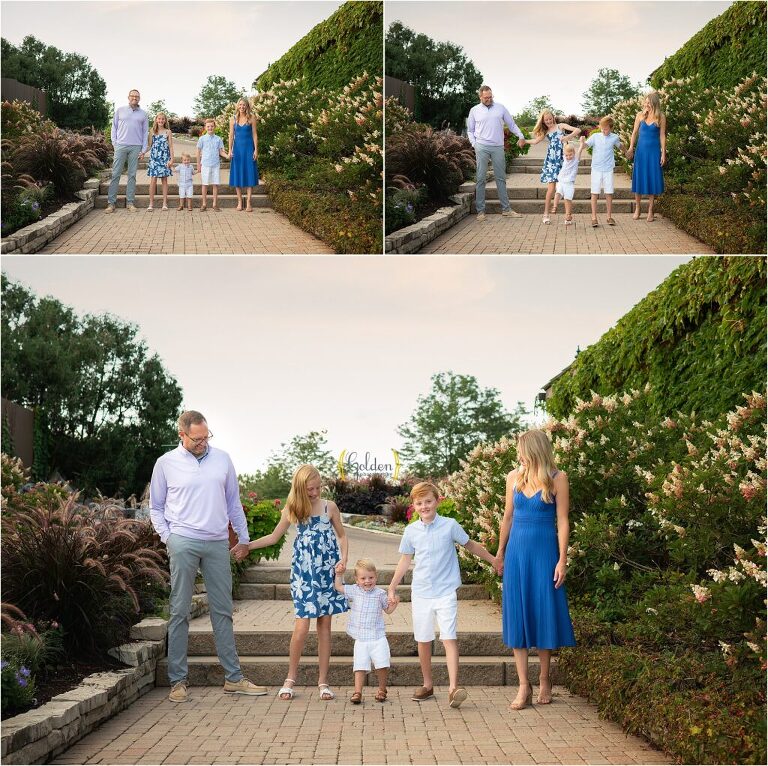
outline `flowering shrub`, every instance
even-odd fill
[[[2,101],[2,124],[1,130],[3,139],[14,139],[26,134],[31,134],[43,132],[53,132],[56,128],[55,123],[44,118],[32,105],[25,101],[15,100],[11,102],[7,101]]]
[[[3,713],[22,710],[30,707],[33,703],[35,688],[34,680],[31,676],[31,671],[25,666],[2,660],[0,663],[2,684],[1,695]]]
[[[264,500],[260,501],[247,497],[241,498],[242,503],[248,525],[249,539],[254,540],[271,533],[281,518],[280,500]],[[275,560],[279,557],[285,538],[270,547],[252,551],[247,561],[252,562],[259,561],[260,559]]]

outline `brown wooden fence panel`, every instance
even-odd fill
[[[385,98],[394,97],[398,99],[402,105],[409,109],[413,113],[415,110],[415,102],[416,92],[414,86],[399,79],[385,75],[384,82],[384,90]]]
[[[0,408],[3,419],[7,422],[14,448],[15,456],[19,457],[27,468],[32,467],[33,457],[34,412],[2,397],[0,401]]]
[[[35,108],[45,117],[47,113],[47,106],[46,93],[40,89],[21,83],[14,79],[8,78],[1,78],[1,93],[3,101],[8,101],[19,100],[28,102]]]

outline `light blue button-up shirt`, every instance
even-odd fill
[[[461,525],[452,518],[436,515],[432,523],[426,524],[420,520],[406,527],[399,549],[400,554],[415,555],[411,591],[413,595],[425,598],[439,598],[454,592],[461,584],[459,565],[455,542],[463,546],[469,541],[469,537]]]
[[[205,133],[199,138],[197,146],[202,151],[201,162],[202,166],[211,167],[220,165],[220,156],[219,152],[224,149],[223,140],[215,134],[211,135]]]
[[[510,130],[519,138],[525,138],[505,106],[494,101],[491,106],[487,107],[481,103],[476,105],[470,110],[467,125],[467,136],[473,147],[476,143],[489,146],[504,146],[504,124],[506,123]]]
[[[607,172],[613,170],[615,166],[614,148],[621,145],[620,137],[616,134],[611,132],[607,136],[601,132],[590,135],[585,144],[593,149],[591,167],[592,171]]]
[[[249,539],[247,524],[240,497],[236,472],[228,454],[222,450],[209,446],[206,454],[199,460],[180,444],[177,448],[163,455],[156,461],[150,485],[150,515],[153,526],[165,544],[170,533],[201,540],[228,540],[228,522],[232,524],[240,543],[247,543]]]

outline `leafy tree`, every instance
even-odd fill
[[[237,88],[234,82],[227,80],[224,76],[210,75],[194,102],[194,109],[198,118],[216,117],[223,111],[226,106],[236,101],[244,95],[245,91]]]
[[[177,117],[178,115],[168,109],[164,100],[160,99],[152,102],[145,108],[149,118],[150,128],[155,117],[158,113],[162,112],[166,115],[168,119]]]
[[[46,91],[49,117],[61,128],[81,129],[93,126],[100,129],[107,125],[109,108],[106,98],[106,82],[91,65],[86,57],[76,53],[66,53],[31,36],[26,36],[19,48],[2,38],[2,63],[3,77],[14,78],[20,82]]]
[[[629,77],[621,74],[618,70],[607,68],[600,68],[596,77],[592,82],[589,88],[583,95],[582,108],[586,114],[597,116],[603,116],[611,113],[614,107],[618,102],[634,98],[640,93],[641,86],[632,84]]]
[[[390,25],[386,38],[387,75],[409,82],[418,89],[415,119],[441,129],[448,122],[458,133],[463,129],[469,110],[478,102],[477,91],[482,83],[482,76],[460,46],[450,42],[438,42],[423,34],[415,32],[397,20]]]
[[[432,387],[429,395],[419,397],[416,409],[408,422],[399,427],[398,432],[405,441],[401,451],[410,471],[427,476],[445,476],[458,470],[459,464],[478,443],[498,441],[501,437],[523,430],[523,419],[527,412],[523,404],[519,402],[514,413],[507,413],[499,397],[499,392],[494,388],[481,389],[475,377],[470,375],[460,375],[449,371],[433,375],[431,379]]]
[[[551,110],[555,115],[563,113],[553,105],[549,95],[545,95],[534,98],[526,105],[522,111],[513,118],[518,125],[533,126],[536,122],[541,112],[545,109]]]
[[[176,380],[167,372],[156,354],[150,354],[145,343],[137,338],[139,328],[109,314],[77,316],[73,310],[51,297],[39,298],[20,284],[11,282],[2,274],[2,371],[4,397],[36,410],[36,422],[44,425],[48,464],[78,487],[90,492],[98,490],[108,494],[142,493],[148,480],[155,460],[176,438],[175,420],[183,397]]]
[[[270,465],[263,471],[257,471],[252,474],[243,474],[238,476],[241,491],[245,493],[254,492],[261,499],[273,500],[286,498],[290,489],[290,477],[286,479],[282,466]]]

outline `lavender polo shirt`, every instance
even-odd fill
[[[463,546],[469,541],[469,537],[461,525],[454,519],[437,514],[429,525],[419,520],[407,526],[403,534],[399,550],[401,554],[415,555],[411,589],[413,596],[425,598],[440,598],[454,592],[461,584],[461,579],[455,542]]]
[[[140,108],[134,110],[129,106],[120,106],[115,112],[111,133],[111,140],[114,147],[119,144],[128,145],[142,145],[142,152],[146,152],[148,139],[148,117],[146,112]]]
[[[150,514],[152,523],[164,544],[170,534],[206,541],[228,539],[228,521],[232,524],[240,543],[247,543],[249,539],[246,519],[240,499],[238,481],[232,461],[226,452],[209,446],[207,453],[200,461],[180,444],[177,448],[161,456],[156,462],[150,483]]]
[[[467,123],[467,133],[470,143],[474,146],[478,143],[482,145],[497,146],[504,146],[504,122],[509,127],[510,131],[520,138],[525,138],[506,108],[501,104],[494,102],[489,108],[481,103],[473,107],[470,111]]]

